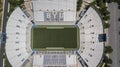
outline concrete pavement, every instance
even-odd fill
[[[112,67],[120,67],[120,35],[118,34],[120,30],[120,23],[119,25],[120,22],[118,22],[118,18],[120,17],[120,10],[118,10],[118,5],[115,3],[111,3],[109,4],[108,5],[108,9],[110,12],[110,19],[109,24],[110,22],[110,27],[108,31],[108,37],[109,41],[108,39],[109,42],[108,42],[111,47],[113,48],[113,52],[110,54],[110,58],[111,58],[113,62],[111,66]]]

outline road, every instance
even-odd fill
[[[7,20],[6,22],[7,18],[8,4],[8,0],[5,0],[5,1],[4,5],[3,5],[5,9],[2,10],[4,11],[3,18],[3,25],[2,32],[5,32],[6,28],[6,27]],[[3,58],[1,48],[1,43],[0,45],[0,67],[3,67]]]
[[[5,0],[4,9],[5,7],[4,12],[3,16],[4,14],[3,19],[3,28],[2,32],[5,32],[6,30],[7,17],[8,9],[8,0]]]
[[[113,48],[113,52],[110,54],[110,58],[111,58],[113,62],[111,66],[112,67],[120,67],[120,37],[119,33],[120,29],[120,21],[119,23],[118,19],[120,16],[120,10],[118,9],[118,5],[115,3],[111,3],[109,4],[108,5],[108,9],[110,12],[110,19],[109,24],[110,22],[110,27],[108,31],[108,35],[109,39],[108,37],[109,45]]]
[[[0,67],[3,67],[3,60],[1,50],[1,44],[0,46]]]

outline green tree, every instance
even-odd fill
[[[8,0],[8,1],[10,4],[10,12],[9,10],[8,17],[10,15],[16,6],[19,6],[24,3],[24,0]]]
[[[106,20],[106,21],[110,19],[110,16],[108,14],[107,16],[103,16],[103,19]]]
[[[95,2],[99,8],[99,10],[103,18],[103,20],[107,20],[106,21],[110,19],[109,13],[110,15],[110,13],[107,9],[105,0],[96,0],[96,2]]]
[[[107,10],[103,11],[103,15],[106,16],[110,14],[110,12],[106,9]]]
[[[110,46],[106,46],[105,49],[105,53],[112,53],[113,51],[112,47]]]
[[[82,4],[82,0],[77,0],[77,11],[79,11]]]
[[[104,67],[110,67],[110,65],[106,64],[105,63]]]
[[[112,60],[105,55],[104,56],[103,62],[107,64],[112,64]]]
[[[104,0],[96,0],[97,7],[98,5],[101,9],[102,8],[106,7],[106,4],[102,1]]]
[[[104,25],[104,28],[109,28],[110,26],[110,24],[108,23],[104,23],[103,27]]]

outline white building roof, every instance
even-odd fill
[[[75,55],[66,55],[66,63],[69,67],[69,65],[73,67],[77,67],[77,56]]]
[[[62,16],[63,14],[63,21],[76,21],[76,1],[78,0],[32,0],[32,7],[34,14],[34,20],[37,21],[45,21],[46,20],[45,13],[46,12],[50,12],[49,15],[50,13],[50,17],[51,17],[56,14],[53,13],[57,12],[58,13],[63,12]],[[59,17],[61,16],[57,14],[56,16],[60,16]],[[52,13],[54,14],[51,14]],[[53,21],[53,18],[52,19]]]
[[[33,67],[43,67],[44,55],[34,55],[33,62]]]
[[[77,67],[77,56],[76,55],[72,55],[58,54],[41,54],[43,55],[39,54],[41,55],[34,55],[33,63],[33,67],[40,67],[47,66],[45,67],[54,66],[52,67],[57,66],[66,67],[64,66],[69,67]]]

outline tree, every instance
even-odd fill
[[[98,6],[101,8],[106,7],[106,4],[102,1],[104,0],[96,0],[97,7]]]
[[[103,16],[103,19],[106,20],[106,21],[110,19],[110,16],[108,14],[107,16]]]
[[[8,0],[8,1],[10,4],[10,12],[9,10],[8,17],[10,15],[16,6],[19,6],[24,3],[24,0]]]
[[[107,64],[112,64],[112,60],[105,55],[104,56],[103,62]]]
[[[107,10],[103,11],[103,15],[106,16],[110,14],[110,12],[106,9]]]
[[[99,8],[100,11],[103,16],[109,16],[110,13],[107,9],[107,7],[102,7],[104,8]]]
[[[82,0],[77,0],[77,11],[79,11],[82,4]]]
[[[81,10],[80,9],[80,7],[77,7],[77,11]]]
[[[107,61],[108,64],[112,64],[112,60],[109,58]]]
[[[104,67],[110,67],[110,65],[106,64],[105,63]]]
[[[112,46],[106,46],[105,49],[105,53],[112,53],[113,51],[114,50],[110,47]]]
[[[103,27],[104,25],[104,28],[109,28],[110,26],[110,24],[108,23],[104,23]]]
[[[103,19],[106,21],[110,19],[109,13],[110,15],[110,13],[107,9],[106,4],[106,0],[96,0],[96,3],[99,8],[99,10],[101,14]]]

